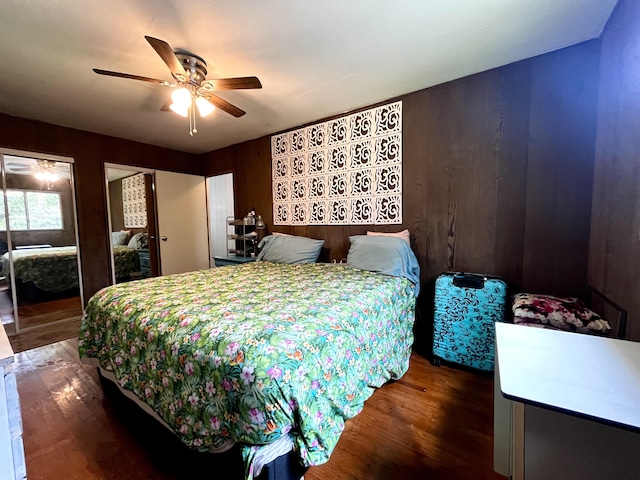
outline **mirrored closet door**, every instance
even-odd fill
[[[76,214],[73,179],[73,159],[7,150],[0,150],[0,167],[2,174],[2,194],[0,198],[0,316],[8,334],[17,333],[34,329],[51,329],[62,322],[77,321],[82,314],[82,287],[77,239]]]
[[[142,170],[138,168],[111,164],[107,164],[105,172],[107,181],[107,199],[111,236],[112,258],[112,283],[119,283],[133,281],[158,275],[158,256],[154,190],[154,175],[152,171]]]

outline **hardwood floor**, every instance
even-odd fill
[[[77,336],[79,329],[82,312],[82,304],[79,296],[31,304],[19,305],[18,310],[20,321],[20,334],[16,334],[13,311],[13,305],[11,297],[7,290],[0,285],[0,317],[11,344],[15,353],[67,339]]]
[[[20,333],[16,334],[14,319],[12,298],[5,288],[0,288],[0,317],[11,344],[14,352],[19,352],[77,336],[82,312],[82,304],[79,296],[23,305],[18,306],[20,326]]]
[[[24,423],[24,441],[28,478],[32,480],[108,479],[238,478],[238,450],[221,455],[195,453],[183,446],[173,435],[115,392],[101,386],[96,370],[79,362],[77,352],[77,339],[71,339],[17,354],[15,367]],[[305,480],[472,479],[505,479],[492,471],[492,446],[493,382],[491,378],[448,367],[433,367],[423,358],[414,354],[407,374],[400,380],[382,387],[367,401],[361,414],[346,423],[346,428],[328,464],[308,469]]]
[[[59,299],[46,302],[27,304],[19,306],[18,310],[20,321],[20,329],[24,330],[36,327],[46,326],[51,323],[55,323],[70,318],[82,316],[82,304],[79,296],[74,297]]]
[[[21,334],[13,334],[8,337],[14,353],[16,353],[50,344],[72,338],[77,337],[80,328],[81,316],[77,316],[46,325],[21,331]]]
[[[419,479],[445,480],[505,479],[493,471],[493,380],[481,375],[445,366],[435,368],[423,357],[413,354],[409,370],[403,378],[380,389],[366,402],[363,412],[352,421],[347,421],[345,430],[329,462],[322,466],[312,468],[305,476],[305,480],[347,479],[356,480]]]

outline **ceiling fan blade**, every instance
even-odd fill
[[[167,42],[150,36],[145,36],[145,38],[158,54],[169,68],[173,76],[180,82],[186,82],[189,78],[186,72],[170,46]]]
[[[246,112],[235,106],[223,99],[212,94],[207,94],[206,96],[208,100],[218,108],[230,114],[235,117],[239,117],[243,116]]]
[[[103,70],[94,68],[93,71],[98,74],[103,75],[116,77],[136,80],[160,84],[168,86],[172,86],[174,85],[163,80],[147,77],[129,74],[118,72]]]
[[[252,89],[258,89],[263,88],[260,81],[257,77],[253,76],[251,77],[228,78],[220,79],[206,80],[202,82],[202,88],[207,91],[216,90]]]
[[[173,102],[174,101],[170,98],[161,108],[160,110],[163,111],[171,111],[170,106]]]

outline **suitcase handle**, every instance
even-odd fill
[[[474,274],[456,273],[453,277],[453,284],[458,287],[464,288],[483,289],[486,278],[485,276]]]

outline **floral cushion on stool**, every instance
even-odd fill
[[[611,329],[610,323],[591,310],[577,298],[571,297],[564,298],[547,295],[521,293],[515,295],[512,308],[515,318],[515,323],[533,326],[548,327],[585,333],[607,334]]]

